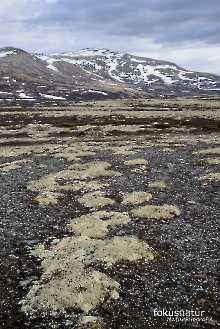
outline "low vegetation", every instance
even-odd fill
[[[180,216],[181,212],[176,206],[166,204],[161,206],[153,205],[148,205],[137,208],[132,210],[132,212],[135,216],[148,219],[158,219],[165,220],[174,218],[178,216]]]

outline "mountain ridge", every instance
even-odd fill
[[[68,104],[75,101],[95,99],[126,98],[164,98],[187,97],[220,97],[220,76],[209,73],[194,72],[183,68],[172,62],[134,55],[113,51],[107,49],[87,48],[77,51],[48,54],[28,52],[18,48],[12,47],[0,48],[0,104],[15,104],[26,103],[30,104],[55,103],[63,103]]]

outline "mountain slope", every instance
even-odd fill
[[[173,63],[114,52],[104,49],[86,49],[76,52],[63,53],[47,55],[43,54],[29,53],[22,50],[10,47],[0,49],[0,100],[1,104],[9,103],[11,104],[24,102],[33,103],[68,103],[76,100],[127,97],[165,97],[188,96],[216,96],[220,95],[220,77],[213,74],[193,72],[184,69]]]

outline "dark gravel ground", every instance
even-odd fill
[[[134,156],[127,157],[126,159],[143,157],[149,161],[150,172],[146,173],[131,173],[123,163],[126,157],[109,154],[104,151],[84,160],[106,160],[112,163],[113,168],[124,173],[123,177],[110,178],[111,187],[108,191],[109,195],[119,201],[122,192],[142,190],[149,191],[154,195],[151,203],[160,205],[166,203],[176,205],[182,210],[181,217],[168,221],[146,220],[132,221],[127,225],[118,228],[109,232],[109,236],[118,235],[135,235],[141,239],[147,241],[158,253],[158,258],[147,264],[140,263],[134,264],[118,264],[110,270],[102,269],[122,285],[122,293],[118,302],[105,308],[97,309],[93,314],[101,314],[106,321],[108,329],[197,328],[215,329],[220,327],[219,320],[220,306],[218,284],[218,272],[217,268],[219,247],[219,209],[218,186],[214,183],[204,186],[198,181],[198,177],[207,173],[217,171],[217,166],[208,167],[195,165],[194,161],[197,157],[192,155],[192,150],[199,147],[187,145],[183,148],[169,152],[164,152],[160,149],[146,148]],[[66,226],[70,219],[87,210],[80,206],[76,200],[77,193],[66,193],[59,205],[40,207],[33,202],[34,193],[28,192],[26,188],[28,181],[38,178],[50,172],[65,168],[65,161],[47,157],[34,157],[31,168],[18,169],[9,173],[0,173],[0,232],[1,236],[0,263],[0,329],[53,329],[56,324],[58,329],[75,328],[72,323],[61,317],[55,318],[39,316],[33,319],[28,318],[20,310],[19,301],[27,292],[30,285],[24,286],[19,283],[23,280],[31,279],[36,280],[40,275],[39,262],[30,255],[30,248],[41,242],[50,242],[53,238],[71,235]],[[167,322],[165,317],[154,317],[154,309],[161,310],[200,310],[205,311],[206,322],[196,323],[187,322],[177,323]],[[147,187],[147,182],[156,180],[166,180],[169,187],[162,191],[156,191]],[[134,207],[124,207],[119,203],[113,210],[128,211]]]

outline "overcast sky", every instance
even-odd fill
[[[212,72],[220,74],[220,0],[85,0],[0,0],[0,46],[15,46],[30,51],[46,52],[69,51],[90,47],[95,48],[104,48],[172,61],[187,68],[202,71]]]

